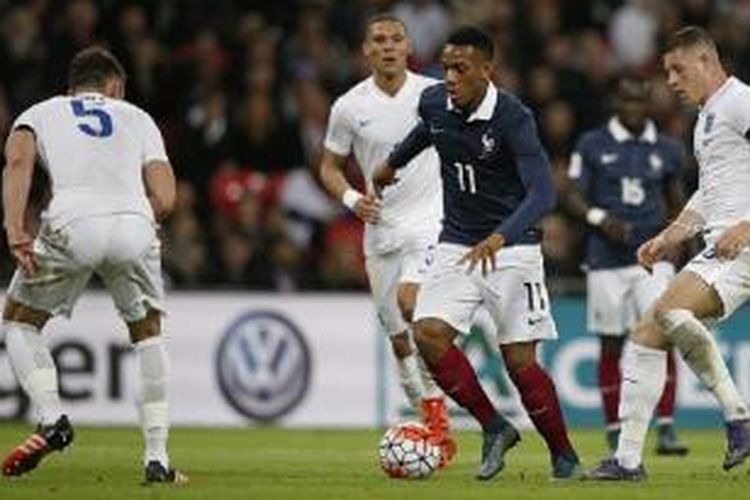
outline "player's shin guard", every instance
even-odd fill
[[[677,378],[676,369],[676,362],[674,350],[669,350],[667,357],[667,372],[664,390],[657,406],[656,411],[657,420],[659,424],[669,424],[673,423],[675,407]]]
[[[403,390],[407,397],[412,408],[419,414],[422,400],[425,396],[425,389],[422,383],[418,360],[419,356],[415,350],[410,354],[403,358],[396,358],[400,383]]]
[[[479,382],[472,366],[464,354],[457,347],[452,346],[436,364],[428,365],[436,382],[445,393],[474,416],[480,424],[485,432],[497,432],[506,425],[505,419],[496,411]]]
[[[144,454],[144,464],[154,461],[160,462],[165,468],[169,468],[169,460],[167,450],[167,444],[169,425],[169,413],[167,393],[168,375],[168,360],[164,343],[161,336],[156,336],[136,343],[135,347],[138,375],[140,380],[139,415],[144,438],[145,449]]]
[[[598,381],[604,414],[605,423],[608,429],[619,429],[619,422],[618,410],[620,399],[620,388],[621,384],[620,365],[620,354],[604,351],[601,354],[598,366]]]
[[[651,417],[663,390],[666,373],[666,362],[667,353],[662,350],[650,348],[630,342],[626,346],[624,356],[620,408],[621,431],[615,457],[620,465],[628,469],[637,469],[641,464],[643,447]]]
[[[523,405],[538,431],[544,439],[550,452],[553,457],[572,453],[573,449],[568,437],[567,431],[554,384],[548,375],[537,363],[533,364],[521,370],[509,373],[520,394]]]
[[[57,373],[51,354],[44,342],[40,332],[37,328],[29,324],[12,322],[4,322],[5,340],[11,364],[20,384],[31,400],[39,414],[42,425],[52,425],[62,416],[61,404],[59,399]]]
[[[696,318],[691,311],[682,309],[673,309],[661,315],[660,322],[665,329],[667,337],[677,347],[686,363],[712,392],[721,405],[726,421],[748,419],[748,408],[738,392],[711,332]]]
[[[442,392],[436,383],[431,372],[421,355],[417,355],[417,360],[420,378],[424,389],[425,398],[444,397]]]

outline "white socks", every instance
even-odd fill
[[[57,374],[51,354],[44,342],[40,332],[37,328],[29,324],[12,322],[4,322],[5,340],[12,367],[21,385],[34,405],[44,426],[55,423],[62,414],[62,409],[59,396]]]
[[[623,361],[623,366],[621,396],[619,411],[621,422],[621,428],[618,447],[614,455],[619,464],[626,468],[631,469],[638,467],[641,463],[642,451],[650,420],[661,396],[666,379],[667,359],[667,352],[662,350],[650,348],[629,342],[626,346]]]
[[[417,413],[417,415],[421,415],[422,411],[422,400],[428,398],[443,397],[443,393],[436,384],[413,339],[413,331],[410,327],[408,331],[409,341],[413,352],[408,356],[404,358],[396,358],[400,383],[411,405]]]
[[[396,357],[399,378],[402,387],[412,407],[416,410],[418,416],[421,412],[421,402],[425,393],[425,388],[422,382],[417,352],[413,351],[410,355],[404,358],[400,358]]]
[[[169,461],[167,450],[167,442],[169,427],[169,412],[167,395],[168,373],[168,360],[165,347],[161,336],[156,336],[136,343],[134,347],[136,358],[138,377],[140,381],[139,415],[144,438],[145,449],[144,454],[144,465],[153,460],[158,461],[168,469]]]
[[[435,397],[443,398],[443,392],[437,385],[425,361],[415,348],[416,355],[420,373],[422,384],[424,388],[424,394],[423,398],[437,398]]]
[[[738,392],[712,334],[694,315],[691,311],[680,309],[674,309],[664,314],[661,321],[667,336],[680,351],[683,358],[693,371],[713,393],[722,408],[725,420],[747,419],[749,415],[747,406]]]

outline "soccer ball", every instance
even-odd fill
[[[417,422],[408,422],[395,425],[387,430],[379,444],[379,460],[382,470],[389,476],[393,478],[403,478],[416,479],[427,478],[437,469],[440,462],[440,447],[428,440],[429,432],[426,426]]]

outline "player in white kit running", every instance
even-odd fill
[[[685,267],[638,325],[631,338],[633,346],[625,356],[620,409],[622,424],[618,447],[613,457],[602,462],[590,475],[596,480],[640,480],[646,477],[642,463],[642,449],[651,416],[663,389],[667,350],[672,346],[676,347],[687,364],[712,392],[721,406],[726,424],[727,446],[723,468],[728,470],[742,463],[750,453],[750,437],[747,405],[739,394],[713,337],[705,323],[728,317],[750,297],[750,129],[750,87],[733,77],[727,75],[721,65],[715,44],[710,35],[701,28],[689,27],[680,30],[669,39],[664,55],[664,63],[670,87],[682,100],[701,107],[694,131],[694,152],[699,165],[699,186],[679,217],[654,238],[643,244],[638,251],[639,262],[648,269],[671,249],[701,231],[707,247]]]
[[[423,281],[440,228],[442,209],[441,186],[437,167],[437,153],[431,148],[418,156],[405,168],[397,186],[381,202],[370,192],[365,194],[352,189],[343,172],[349,157],[353,154],[370,189],[373,171],[406,135],[417,121],[417,106],[422,90],[437,81],[408,71],[406,65],[410,44],[404,24],[395,16],[384,14],[369,19],[362,47],[373,74],[336,100],[331,111],[320,173],[323,184],[331,195],[338,199],[366,223],[364,245],[367,272],[379,319],[384,330],[388,335],[397,361],[400,381],[411,404],[424,419],[437,441],[442,444],[444,461],[450,461],[455,451],[455,445],[450,435],[444,399],[414,348],[409,329],[419,284]]]
[[[145,480],[150,483],[184,483],[185,476],[170,467],[167,451],[168,421],[168,361],[160,325],[164,295],[156,223],[171,212],[175,197],[175,181],[160,132],[149,114],[123,100],[126,75],[120,63],[108,51],[94,46],[77,53],[69,67],[69,95],[56,96],[32,106],[17,118],[5,146],[6,164],[3,174],[4,224],[9,245],[18,267],[8,288],[3,315],[2,332],[16,377],[38,412],[40,422],[36,431],[3,460],[3,475],[20,475],[33,470],[48,453],[66,448],[73,441],[73,429],[61,406],[55,364],[40,332],[49,318],[56,315],[69,316],[94,272],[102,279],[128,329],[135,353],[140,384],[138,407],[145,446],[144,454]],[[33,171],[37,158],[51,179],[52,198],[41,216],[41,226],[36,237],[30,235],[24,221]]]

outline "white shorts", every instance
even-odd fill
[[[144,216],[135,214],[118,214],[77,219],[58,229],[54,229],[48,224],[43,224],[34,243],[34,249],[39,269],[34,276],[28,277],[19,270],[15,272],[8,289],[8,296],[21,304],[56,315],[70,316],[79,297],[84,292],[93,273],[99,275],[112,296],[120,316],[127,322],[137,321],[144,318],[149,308],[163,311],[164,290],[161,273],[160,244],[153,223]]]
[[[481,305],[488,311],[496,327],[499,344],[505,344],[557,338],[557,330],[550,311],[550,302],[545,283],[542,252],[539,245],[519,245],[501,249],[496,256],[496,269],[484,277],[477,267],[472,274],[467,274],[467,265],[457,263],[470,248],[463,245],[440,243],[437,248],[435,262],[430,270],[428,279],[423,283],[418,296],[414,319],[437,318],[446,322],[459,332],[469,333],[477,310]]]
[[[692,272],[698,275],[709,285],[715,289],[723,304],[723,317],[715,319],[723,319],[729,316],[745,302],[750,296],[750,249],[744,249],[736,259],[721,261],[714,256],[713,245],[709,244],[706,250],[697,255],[687,264],[683,270]]]
[[[366,268],[378,317],[385,333],[390,336],[399,334],[405,331],[409,326],[402,316],[398,303],[397,294],[399,285],[403,283],[410,283],[421,284],[426,277],[433,258],[434,250],[434,239],[425,239],[423,247],[411,245],[402,249],[382,254],[374,254],[366,256]]]
[[[589,271],[587,275],[587,327],[590,332],[606,336],[621,336],[626,335],[654,302],[666,289],[674,276],[674,266],[667,262],[659,262],[654,266],[653,275],[638,265],[609,269],[605,269]]]

